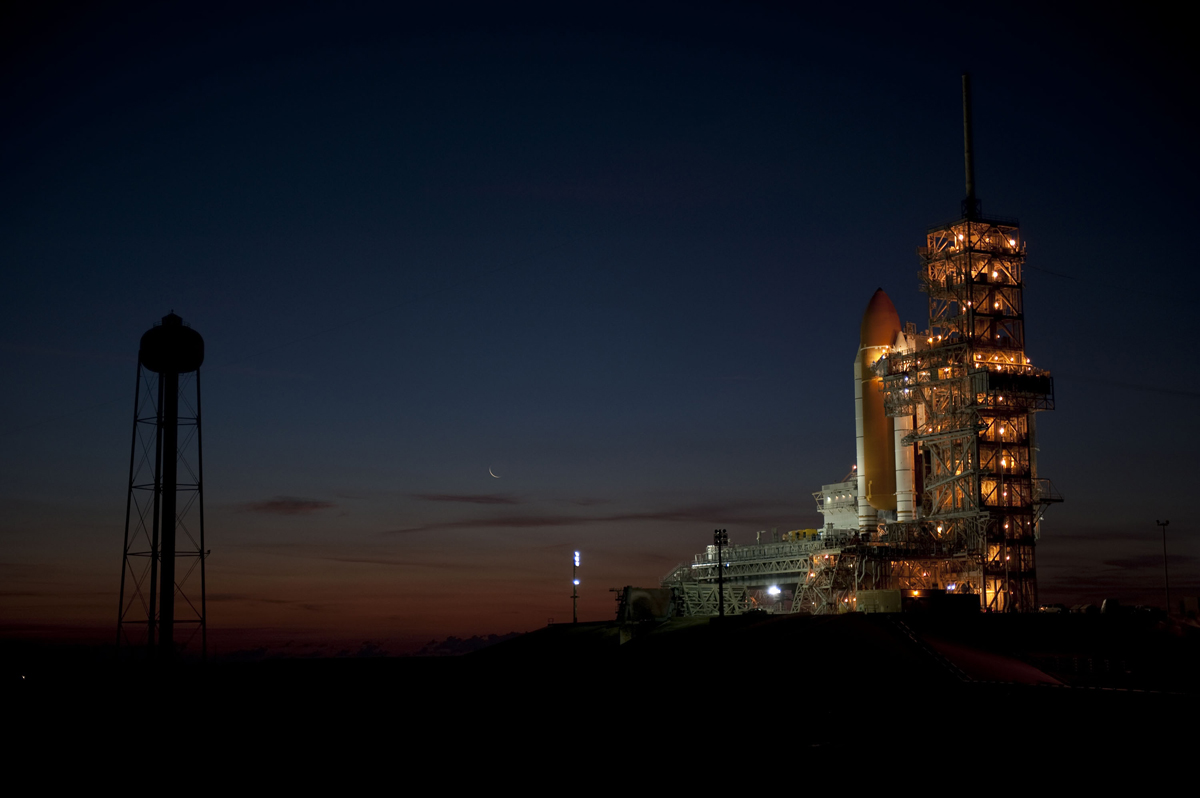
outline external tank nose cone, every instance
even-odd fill
[[[895,341],[896,335],[901,329],[899,316],[892,302],[883,289],[879,288],[874,294],[868,304],[864,314],[860,330],[860,347],[879,346],[891,346]]]

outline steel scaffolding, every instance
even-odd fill
[[[1047,481],[1037,477],[1035,412],[1054,409],[1053,380],[1049,372],[1034,367],[1025,353],[1022,270],[1026,251],[1016,222],[976,218],[970,212],[965,219],[931,229],[921,250],[921,287],[929,296],[930,326],[923,341],[909,352],[892,352],[877,363],[889,416],[914,416],[914,431],[902,439],[905,445],[917,444],[923,478],[921,521],[917,524],[888,524],[888,538],[897,542],[925,537],[944,542],[955,557],[970,556],[975,564],[964,573],[959,562],[956,589],[980,593],[983,608],[990,611],[1029,611],[1038,608],[1034,549],[1041,518],[1048,504],[1061,500]],[[904,587],[935,588],[942,576],[930,576],[925,585],[910,572]],[[947,569],[935,560],[921,571],[936,574]]]

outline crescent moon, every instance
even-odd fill
[[[494,474],[490,468],[489,469],[489,475],[495,478],[500,478],[499,476]]]

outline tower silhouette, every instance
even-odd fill
[[[168,662],[199,636],[201,657],[206,654],[205,562],[202,464],[200,367],[204,358],[204,339],[172,312],[142,336],[138,358],[117,637],[118,648],[142,648],[148,658]],[[199,569],[199,586],[191,579]]]

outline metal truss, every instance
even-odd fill
[[[797,592],[791,608],[793,613],[824,614],[835,614],[851,611],[855,605],[854,597],[861,567],[865,561],[852,553],[834,549],[822,554],[815,554],[811,556],[805,582]]]
[[[682,616],[718,616],[718,588],[715,584],[693,582],[676,585],[676,604]],[[743,614],[751,608],[749,591],[742,585],[724,585],[724,610],[727,615]]]
[[[774,611],[789,607],[795,612],[799,607],[799,595],[815,577],[814,566],[832,553],[836,555],[841,539],[831,538],[824,540],[731,546],[723,550],[725,587],[728,603],[731,590],[737,589],[736,600],[745,602],[745,606]],[[679,598],[676,605],[683,615],[711,615],[717,613],[716,592],[719,565],[715,547],[710,545],[704,553],[697,554],[692,563],[678,566],[662,580],[662,586],[675,589]],[[791,592],[793,599],[790,603],[768,595],[769,587],[778,587],[781,593]]]

